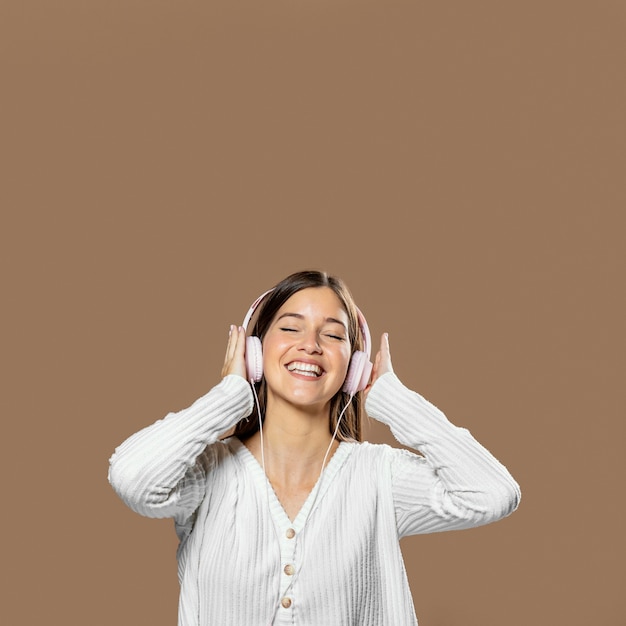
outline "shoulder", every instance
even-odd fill
[[[396,447],[383,443],[375,443],[367,441],[352,444],[354,449],[351,455],[351,464],[361,472],[372,473],[383,473],[388,468],[394,475],[401,467],[419,465],[425,462],[424,457],[418,452],[414,450],[410,450],[400,447]]]
[[[361,466],[370,467],[375,470],[382,464],[392,463],[396,458],[408,452],[406,450],[400,449],[384,443],[376,443],[368,441],[363,441],[346,444],[351,446],[350,463]]]
[[[393,486],[397,476],[403,472],[403,468],[409,457],[415,458],[417,456],[406,450],[394,447],[385,443],[376,443],[365,441],[364,442],[344,444],[351,447],[350,453],[341,471],[341,479],[340,483],[343,493],[355,511],[360,511],[366,516],[365,512],[373,506],[382,506],[381,510],[389,511],[393,501],[394,490]]]

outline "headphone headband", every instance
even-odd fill
[[[253,302],[248,311],[246,315],[242,324],[243,328],[246,330],[252,316],[259,305],[267,295],[274,291],[273,287],[262,294]]]

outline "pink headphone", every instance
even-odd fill
[[[363,339],[364,351],[355,351],[352,356],[342,390],[352,396],[365,389],[369,381],[373,365],[370,360],[371,352],[371,335],[365,317],[357,307],[358,322]],[[262,345],[260,339],[255,336],[247,336],[246,341],[246,348],[245,355],[248,378],[251,383],[259,382],[263,374],[263,364]],[[244,319],[242,326],[246,329],[255,310],[263,300],[274,289],[270,289],[259,296],[250,307]]]

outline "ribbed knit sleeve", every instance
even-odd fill
[[[182,522],[195,511],[203,496],[210,455],[203,454],[208,445],[217,441],[220,434],[226,431],[251,412],[253,399],[249,384],[240,376],[228,375],[216,386],[186,409],[173,413],[134,434],[118,447],[110,459],[109,482],[120,497],[131,509],[145,516],[157,518],[171,517]]]
[[[392,468],[392,486],[399,536],[473,527],[493,522],[512,513],[517,508],[521,495],[519,487],[506,468],[465,429],[452,425],[442,412],[418,394],[406,388],[393,373],[389,372],[380,377],[370,390],[366,403],[366,411],[372,417],[388,425],[399,442],[418,451],[420,455],[404,450],[395,450]]]

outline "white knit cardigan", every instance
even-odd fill
[[[403,385],[393,373],[386,373],[371,387],[366,404],[366,413],[388,425],[399,442],[419,451],[420,455],[379,444],[342,442],[294,521],[289,520],[256,459],[236,437],[218,442],[218,436],[251,412],[253,399],[249,384],[240,376],[230,375],[187,409],[176,412],[133,435],[115,450],[110,462],[109,479],[116,492],[134,511],[152,518],[173,517],[180,542],[177,556],[180,586],[179,626],[415,626],[417,622],[398,540],[407,535],[473,527],[495,521],[511,513],[519,505],[520,489],[507,470],[464,429],[453,426],[437,408]]]

